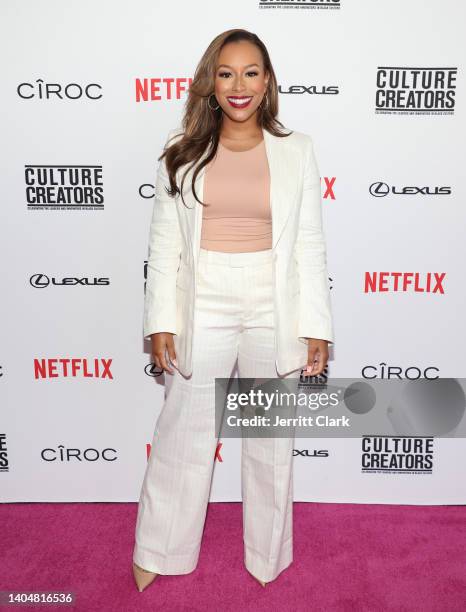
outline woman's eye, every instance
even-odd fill
[[[227,71],[226,72],[224,71],[225,72],[221,72],[217,75],[220,77],[222,77],[230,75],[231,73]],[[258,72],[256,71],[250,71],[245,74],[249,75],[256,76],[258,75]]]

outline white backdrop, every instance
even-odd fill
[[[209,42],[221,31],[240,26],[257,33],[267,45],[280,86],[280,119],[286,127],[312,134],[322,179],[323,206],[336,341],[327,372],[336,377],[425,375],[460,378],[464,373],[464,228],[465,42],[466,6],[458,1],[410,0],[308,0],[281,4],[251,0],[166,3],[152,0],[114,1],[2,0],[1,9],[2,80],[2,214],[1,233],[3,282],[0,363],[0,488],[2,501],[137,501],[155,424],[163,399],[163,378],[150,371],[149,344],[143,342],[142,320],[149,223],[157,161],[169,129],[180,123],[190,77]],[[296,439],[295,501],[425,504],[466,504],[466,446],[461,439],[435,439],[431,473],[400,472],[364,473],[361,439]],[[240,439],[223,439],[216,458],[211,501],[240,500]],[[397,290],[390,276],[386,291],[365,292],[366,273],[418,273],[422,287],[429,272],[443,274],[443,291]],[[414,84],[413,68],[444,80]],[[383,75],[392,74],[392,83],[386,84]],[[411,107],[407,91],[416,101]]]

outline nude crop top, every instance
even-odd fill
[[[202,201],[211,206],[203,206],[203,212],[201,232],[201,248],[226,252],[247,252],[272,249],[272,222],[270,204],[270,177],[264,140],[248,151],[234,152],[219,143],[216,155],[207,166],[204,179],[204,189]]]

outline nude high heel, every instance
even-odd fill
[[[141,592],[150,585],[159,574],[151,572],[142,568],[133,562],[133,575],[139,592]]]

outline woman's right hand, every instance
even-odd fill
[[[167,352],[171,362],[177,367],[175,348],[174,345],[173,336],[174,334],[167,332],[159,332],[151,335],[151,352],[153,360],[156,366],[172,374],[174,369],[169,367],[166,357]]]

